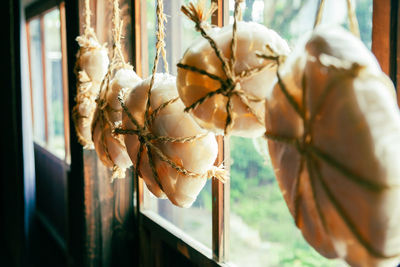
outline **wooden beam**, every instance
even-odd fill
[[[68,94],[69,89],[68,84],[68,73],[67,52],[66,29],[65,7],[65,3],[61,2],[59,6],[60,14],[60,30],[61,42],[62,64],[62,78],[63,100],[64,127],[65,152],[65,161],[70,165],[70,138],[69,131],[70,133],[69,124],[69,108],[68,101],[69,103]]]
[[[212,182],[212,247],[213,259],[219,262],[225,262],[228,258],[228,248],[229,242],[228,238],[229,228],[229,181],[224,184],[217,179],[213,179]],[[221,27],[224,25],[228,18],[226,11],[228,8],[227,1],[223,0],[212,0],[218,5],[218,9],[214,13],[211,18],[212,24]],[[226,165],[225,156],[229,154],[225,150],[224,140],[223,136],[217,136],[218,150],[219,151],[217,159],[215,163],[218,166],[225,162],[225,169],[230,165]]]
[[[33,90],[32,73],[32,69],[31,50],[30,29],[30,24],[29,26],[30,21],[27,21],[26,24],[26,30],[27,42],[28,60],[29,79],[30,91],[31,115],[32,123],[32,127],[34,127],[34,109],[33,104],[34,106],[33,99]]]
[[[398,0],[374,0],[373,3],[372,44],[372,50],[379,62],[383,71],[396,83],[397,77],[397,55],[396,51],[398,46],[397,42],[398,28],[398,7],[399,5]]]
[[[43,90],[43,101],[44,117],[45,137],[45,141],[46,145],[47,145],[49,137],[48,128],[48,120],[47,95],[47,91],[46,70],[46,57],[45,40],[44,36],[45,32],[44,18],[41,14],[39,18],[40,20],[40,30],[41,50],[42,76],[43,82],[42,80]]]

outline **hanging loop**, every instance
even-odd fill
[[[353,0],[346,0],[347,6],[347,15],[349,23],[350,32],[357,37],[360,38],[360,35],[359,26],[355,11],[355,8],[352,1],[355,1]],[[319,3],[315,20],[314,25],[314,29],[320,24],[322,19],[324,7],[326,1],[324,0],[320,0]]]

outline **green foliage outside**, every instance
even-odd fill
[[[336,266],[337,262],[326,259],[321,256],[311,247],[307,244],[296,227],[283,198],[273,172],[272,166],[264,161],[263,155],[260,155],[255,148],[251,139],[236,137],[231,137],[230,143],[232,164],[231,165],[231,213],[238,215],[252,228],[258,231],[262,240],[271,243],[270,254],[275,256],[275,262],[264,262],[265,266],[295,266]],[[235,255],[241,258],[242,255]]]

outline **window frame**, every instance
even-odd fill
[[[27,44],[29,78],[32,125],[34,125],[34,112],[32,74],[31,49],[30,32],[30,22],[35,19],[39,19],[40,27],[41,51],[41,59],[43,91],[44,115],[45,141],[43,145],[34,140],[35,144],[43,148],[68,165],[71,163],[70,138],[70,127],[69,104],[68,68],[67,59],[67,42],[66,23],[65,2],[58,0],[49,0],[42,3],[36,3],[29,6],[25,9],[26,19],[25,23]],[[62,92],[64,139],[64,146],[65,154],[64,158],[61,158],[53,152],[47,148],[49,134],[48,133],[49,126],[48,117],[48,108],[46,70],[45,30],[44,25],[44,16],[58,8],[60,13],[61,63]]]
[[[152,232],[178,252],[196,264],[203,266],[222,266],[229,265],[229,220],[230,186],[229,181],[224,184],[216,179],[212,179],[212,255],[202,247],[205,247],[178,228],[153,212],[142,209],[144,183],[142,179],[136,179],[134,194],[136,203],[135,208],[135,215],[139,232],[139,238],[147,238],[142,232],[146,230]],[[373,0],[372,29],[372,51],[380,64],[382,69],[393,81],[398,89],[400,78],[400,21],[398,17],[400,13],[400,4],[395,0]],[[134,56],[133,63],[138,74],[147,73],[142,67],[142,47],[147,48],[143,41],[146,29],[142,29],[143,21],[143,5],[141,0],[132,0],[133,11],[132,16],[134,41],[133,46]],[[228,24],[229,18],[229,0],[211,0],[218,4],[218,9],[212,16],[212,24],[221,27]],[[228,139],[221,136],[217,137],[219,152],[216,164],[225,163],[225,168],[229,168],[229,150]],[[398,101],[400,106],[400,93],[397,93]]]

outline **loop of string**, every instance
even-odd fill
[[[363,236],[357,228],[355,224],[331,191],[324,179],[320,167],[320,161],[324,162],[353,182],[367,190],[378,194],[385,190],[391,189],[389,186],[383,185],[367,179],[354,172],[324,151],[313,145],[313,124],[318,113],[320,113],[327,98],[333,87],[347,79],[354,79],[362,69],[363,67],[355,63],[338,65],[337,62],[329,63],[329,59],[324,55],[323,60],[318,59],[321,64],[333,71],[336,71],[339,76],[334,80],[326,85],[323,92],[318,100],[314,114],[310,115],[306,112],[307,103],[306,100],[307,81],[305,72],[303,75],[302,82],[302,107],[298,103],[288,90],[279,72],[280,57],[270,48],[269,49],[272,55],[257,55],[269,59],[275,59],[278,66],[277,71],[277,75],[279,87],[289,104],[299,116],[303,122],[304,134],[299,137],[290,137],[272,133],[267,131],[264,137],[272,141],[294,146],[300,155],[300,161],[296,176],[293,182],[293,187],[291,192],[293,204],[293,215],[296,225],[299,226],[299,218],[298,209],[300,205],[300,198],[299,185],[303,170],[306,166],[308,171],[312,191],[311,194],[316,206],[317,212],[325,231],[327,231],[327,226],[326,219],[324,215],[317,199],[316,183],[319,182],[323,190],[340,215],[344,222],[362,246],[372,255],[378,258],[391,258],[400,256],[398,255],[385,255],[381,252],[375,249]]]
[[[86,40],[89,40],[89,38],[93,38],[96,42],[98,42],[97,37],[95,33],[93,28],[91,26],[91,17],[92,13],[90,7],[90,0],[85,0],[84,5],[84,11],[85,9],[84,15],[85,13],[84,22],[84,27],[83,25],[84,31],[84,36]]]
[[[200,32],[201,36],[207,40],[221,63],[223,72],[227,78],[223,79],[218,76],[193,66],[181,63],[177,63],[177,67],[201,74],[219,82],[221,86],[219,89],[210,92],[197,100],[189,106],[185,108],[185,112],[188,112],[196,108],[207,100],[216,95],[220,94],[227,97],[226,110],[227,115],[223,134],[228,135],[232,127],[233,120],[232,115],[233,104],[232,99],[233,96],[237,96],[247,109],[256,119],[260,124],[264,125],[264,121],[251,106],[250,102],[261,102],[265,101],[240,88],[240,82],[251,77],[269,67],[269,64],[244,71],[238,75],[236,74],[234,69],[236,61],[237,39],[237,23],[241,18],[241,13],[240,4],[245,0],[236,0],[234,10],[234,21],[232,31],[232,38],[230,47],[231,51],[231,56],[229,60],[225,57],[213,38],[206,32],[205,22],[218,7],[213,2],[208,10],[205,9],[204,0],[199,0],[196,5],[192,3],[181,7],[181,11],[191,20],[195,23],[196,30]]]
[[[155,78],[158,66],[160,54],[162,56],[166,72],[168,73],[168,65],[165,48],[165,29],[166,17],[163,11],[163,0],[157,0],[157,6],[156,10],[158,26],[157,33],[156,52],[149,87],[147,92],[147,96],[143,126],[134,118],[125,104],[124,96],[121,92],[118,98],[122,108],[136,129],[131,129],[115,128],[113,132],[119,135],[136,135],[140,143],[135,166],[135,175],[140,177],[140,165],[142,158],[142,154],[146,148],[149,164],[155,181],[161,190],[163,189],[154,161],[154,155],[157,155],[160,160],[166,163],[178,172],[190,177],[205,178],[210,178],[214,177],[225,183],[227,176],[225,170],[215,166],[203,174],[192,172],[177,164],[166,156],[154,143],[156,142],[165,143],[183,143],[192,142],[198,139],[205,137],[207,133],[202,133],[197,135],[177,138],[166,136],[161,136],[151,133],[150,129],[157,115],[166,107],[176,102],[179,98],[177,97],[163,103],[152,111],[151,104],[151,92],[155,82]]]
[[[360,38],[360,34],[358,21],[356,15],[354,6],[352,2],[354,0],[346,0],[347,6],[347,15],[349,23],[350,32],[358,38]],[[325,0],[320,0],[318,6],[316,18],[314,24],[314,29],[320,24],[322,19],[324,7],[325,5]]]

